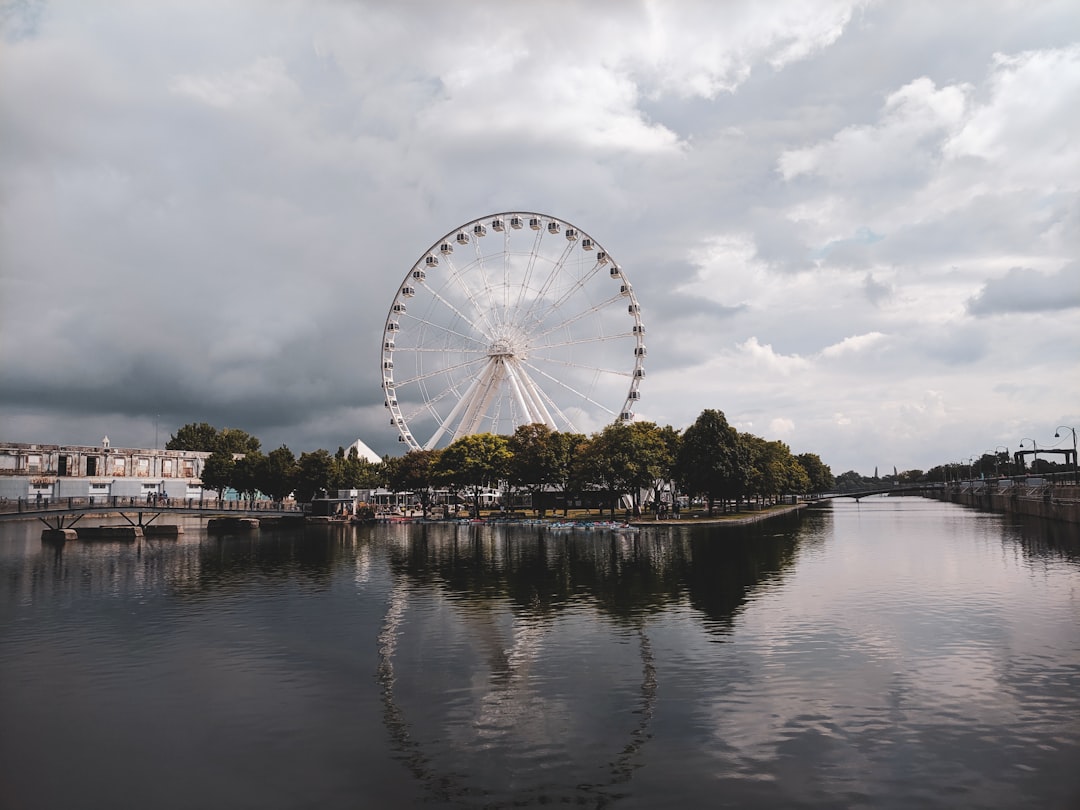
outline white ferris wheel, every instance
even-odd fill
[[[561,432],[592,432],[615,420],[631,420],[645,370],[645,331],[637,298],[623,270],[595,240],[570,223],[548,215],[510,211],[473,220],[439,238],[408,271],[397,290],[385,322],[381,348],[382,384],[390,421],[409,450],[435,449],[472,433],[511,434],[518,425],[541,423]]]

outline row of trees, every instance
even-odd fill
[[[874,476],[865,476],[853,471],[848,471],[836,476],[837,489],[842,492],[851,492],[870,487],[893,484],[909,484],[942,483],[972,479],[995,478],[1001,476],[1021,475],[1028,473],[1039,475],[1072,471],[1071,465],[1058,463],[1044,458],[1032,458],[1026,465],[1017,463],[1009,452],[985,453],[977,458],[973,457],[965,461],[934,466],[928,470],[914,469],[902,471],[893,470],[892,474],[878,476],[876,469]]]
[[[614,510],[621,497],[629,495],[637,511],[641,492],[669,487],[706,500],[709,512],[751,499],[766,501],[781,495],[828,491],[835,485],[831,472],[816,454],[793,455],[785,443],[738,432],[719,410],[705,410],[685,432],[647,422],[613,423],[592,436],[554,431],[542,424],[521,425],[511,436],[477,434],[461,437],[444,449],[413,451],[377,464],[358,458],[354,449],[332,455],[324,450],[302,454],[298,460],[285,445],[263,456],[256,441],[240,454],[233,443],[243,431],[216,431],[208,425],[186,426],[169,442],[170,449],[210,449],[203,475],[203,486],[221,491],[230,486],[243,494],[263,493],[277,501],[292,493],[299,501],[308,501],[321,491],[382,486],[398,492],[413,492],[426,511],[434,489],[448,488],[467,493],[476,512],[483,490],[502,487],[532,494],[537,504],[543,491],[559,491],[570,497],[586,493],[598,494]],[[201,446],[174,446],[181,435]]]

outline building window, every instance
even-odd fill
[[[150,458],[140,457],[137,460],[136,477],[149,477],[150,471]]]
[[[162,459],[162,477],[172,478],[174,474],[174,459]]]
[[[181,477],[188,478],[195,478],[194,462],[190,460],[183,460],[182,462]]]
[[[125,458],[118,456],[112,457],[112,464],[111,475],[118,477],[122,477],[126,475]]]
[[[41,472],[41,455],[27,455],[27,472],[32,474]]]

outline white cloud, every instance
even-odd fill
[[[722,93],[735,91],[750,75],[757,64],[766,63],[777,71],[832,44],[841,36],[857,9],[865,5],[861,0],[805,4],[782,0],[763,6],[749,2],[731,2],[719,6],[709,1],[672,3],[653,0],[647,4],[649,24],[644,30],[644,37],[630,36],[622,39],[628,50],[623,60],[645,75],[658,92],[684,97],[697,96],[710,99]]]
[[[769,421],[769,432],[770,436],[780,438],[791,435],[795,429],[795,422],[789,418],[779,417]]]
[[[868,351],[879,345],[887,336],[877,331],[865,334],[850,336],[835,344],[828,346],[821,351],[822,357],[830,359],[837,358],[852,354]]]
[[[213,107],[225,109],[246,103],[268,103],[272,101],[279,103],[286,100],[296,100],[297,86],[288,75],[284,63],[278,58],[263,57],[256,60],[251,64],[237,69],[209,76],[195,74],[179,75],[170,82],[170,90],[180,95],[185,95]]]
[[[743,365],[749,369],[769,373],[778,373],[782,375],[789,375],[805,370],[808,366],[808,361],[797,355],[783,355],[775,351],[771,345],[762,345],[756,337],[752,336],[736,347],[743,361]]]
[[[844,129],[827,142],[782,153],[777,166],[786,181],[804,174],[816,174],[842,186],[889,180],[907,184],[932,171],[937,161],[939,145],[943,137],[954,129],[963,118],[971,88],[963,86],[949,86],[939,89],[929,78],[921,77],[889,95],[881,111],[879,123],[872,126],[855,126]]]
[[[1080,187],[1080,145],[1072,134],[1080,130],[1080,43],[1064,48],[1028,51],[1014,55],[996,54],[989,82],[989,99],[975,107],[944,145],[944,154],[952,160],[977,159],[993,166],[993,179],[987,178],[988,184],[1000,189],[1001,184],[1076,189]]]

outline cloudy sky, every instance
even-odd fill
[[[544,211],[576,224],[603,244],[632,279],[649,331],[648,373],[639,414],[684,429],[705,408],[719,408],[737,428],[820,455],[836,472],[928,468],[1031,439],[1052,446],[1057,425],[1080,425],[1080,5],[1064,2],[603,2],[349,2],[345,0],[0,0],[0,440],[150,446],[192,420],[246,429],[271,449],[285,443],[297,453],[363,440],[381,454],[402,452],[383,405],[379,365],[383,322],[401,279],[433,241],[468,220],[499,211]]]

